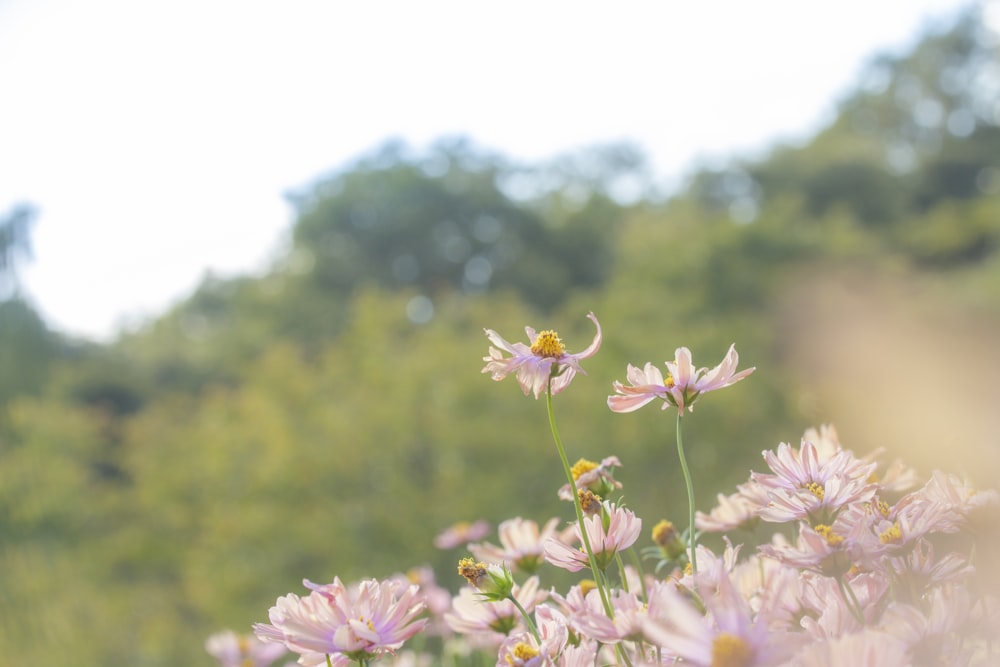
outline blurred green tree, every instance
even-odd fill
[[[0,216],[0,300],[14,297],[18,294],[19,288],[17,269],[19,261],[31,257],[30,228],[37,214],[36,210],[33,206],[26,204],[18,204],[8,212]]]
[[[324,291],[340,295],[365,282],[392,289],[412,288],[432,297],[443,290],[469,293],[513,289],[535,307],[549,311],[574,288],[599,286],[609,271],[615,221],[624,208],[605,193],[613,170],[615,153],[591,161],[593,169],[573,172],[563,163],[550,177],[520,172],[501,158],[473,148],[467,141],[453,141],[436,144],[427,155],[412,158],[401,143],[390,143],[340,173],[290,197],[299,214],[293,233],[293,255],[308,264],[309,280]]]

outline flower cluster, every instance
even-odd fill
[[[1000,648],[992,644],[1000,628],[1000,598],[978,583],[992,563],[975,547],[984,528],[994,529],[1000,498],[995,491],[980,491],[958,476],[935,471],[926,481],[899,461],[883,463],[878,452],[864,459],[842,446],[832,426],[806,432],[796,447],[785,443],[763,453],[763,466],[708,512],[696,512],[692,498],[686,531],[663,519],[650,529],[648,548],[636,553],[644,523],[623,503],[623,485],[613,474],[622,464],[615,455],[570,466],[554,423],[551,397],[566,388],[601,344],[601,325],[589,314],[598,331],[593,343],[580,354],[568,354],[557,333],[527,328],[529,343],[509,343],[490,329],[485,371],[498,381],[513,373],[526,395],[546,395],[553,437],[567,477],[552,495],[574,503],[574,520],[510,518],[498,525],[498,545],[485,541],[487,523],[457,524],[437,536],[440,549],[461,549],[474,555],[458,560],[458,593],[447,592],[427,568],[382,580],[317,585],[306,581],[308,596],[285,595],[270,609],[270,623],[254,625],[255,638],[217,635],[206,646],[224,664],[267,665],[287,649],[304,665],[388,664],[403,667],[444,664],[483,664],[484,654],[499,667],[646,667],[679,664],[703,667],[957,665],[987,665],[1000,663]],[[684,467],[680,420],[705,393],[735,384],[755,369],[739,370],[735,346],[717,367],[696,369],[686,348],[678,348],[665,376],[653,364],[626,367],[627,385],[614,381],[608,405],[613,412],[628,413],[657,399],[676,409],[678,454]],[[541,584],[551,570],[584,574],[563,592]],[[721,533],[723,549],[713,550],[697,540],[706,533]],[[422,650],[402,650],[403,644],[420,632]],[[735,544],[737,535],[752,535],[757,547]]]
[[[270,624],[257,623],[253,626],[257,637],[264,642],[277,642],[301,656],[299,662],[303,665],[331,664],[346,666],[355,661],[364,664],[386,653],[392,653],[428,623],[421,615],[427,605],[415,584],[406,586],[397,580],[366,580],[352,586],[346,586],[336,577],[331,584],[317,585],[305,579],[304,584],[312,592],[306,597],[290,594],[279,598],[269,612]]]

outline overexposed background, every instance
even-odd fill
[[[445,0],[348,3],[296,0],[279,3],[219,1],[11,0],[0,4],[0,88],[3,98],[0,132],[0,213],[23,201],[40,210],[33,233],[34,261],[22,269],[26,290],[50,325],[72,334],[110,340],[120,326],[137,323],[191,292],[208,270],[225,275],[264,268],[281,243],[293,215],[283,196],[395,136],[420,148],[443,136],[460,135],[519,160],[536,160],[595,143],[631,139],[647,152],[666,192],[696,165],[806,137],[823,125],[866,61],[878,52],[902,52],[923,33],[972,3],[965,0],[849,0],[831,5],[780,0],[671,3],[632,0],[618,3],[514,1],[498,5]]]

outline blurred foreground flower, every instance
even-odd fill
[[[418,585],[406,586],[397,580],[379,581],[371,578],[349,588],[336,577],[332,584],[320,585],[304,580],[304,585],[312,591],[304,599],[292,593],[279,598],[269,612],[270,624],[255,623],[253,627],[258,638],[265,642],[279,642],[293,652],[301,655],[299,663],[307,666],[325,664],[346,666],[352,662],[366,663],[370,660],[394,651],[426,625],[427,620],[418,618],[425,608],[424,602],[418,597]]]
[[[643,369],[628,364],[627,371],[628,386],[616,381],[612,385],[618,395],[608,396],[608,405],[612,411],[623,413],[634,411],[657,398],[664,400],[663,409],[673,404],[682,413],[686,407],[689,411],[703,393],[730,386],[754,372],[754,366],[736,373],[739,358],[734,345],[731,345],[723,361],[713,369],[694,368],[690,351],[685,346],[675,350],[675,361],[664,363],[669,372],[665,380],[658,367],[647,362]]]
[[[556,331],[548,330],[537,333],[532,327],[525,327],[529,344],[508,342],[495,331],[488,329],[484,330],[492,345],[489,349],[489,356],[482,358],[487,362],[482,372],[492,374],[492,379],[498,381],[514,372],[525,395],[532,393],[537,400],[551,380],[551,393],[555,395],[567,387],[577,372],[584,373],[578,362],[592,356],[600,349],[602,338],[601,326],[592,311],[587,316],[596,326],[597,331],[591,345],[579,353],[568,353]],[[503,352],[509,353],[511,357],[504,357]]]
[[[205,641],[205,648],[208,653],[218,660],[221,667],[267,667],[287,653],[286,647],[279,644],[262,642],[253,635],[238,634],[232,631],[224,631],[212,635]]]

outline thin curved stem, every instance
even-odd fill
[[[615,560],[618,567],[622,588],[627,594],[629,591],[629,586],[626,572],[620,551],[615,553]]]
[[[511,601],[522,615],[529,630],[539,644],[541,644],[541,639],[537,628],[527,612],[515,597],[511,594],[506,598]]]
[[[566,455],[564,447],[558,432],[554,415],[550,377],[546,390],[546,402],[551,432],[554,440],[570,486],[582,541],[588,556],[590,566],[606,614],[610,619],[614,619],[614,612],[605,587],[601,582],[600,572],[589,538],[584,520],[584,516],[579,496],[576,492],[576,481],[573,476],[571,468]]]
[[[676,427],[676,436],[679,459],[686,485],[689,505],[689,540],[690,559],[693,575],[697,575],[696,537],[695,536],[695,499],[692,479],[687,465],[683,447],[682,434],[682,411],[678,408]]]
[[[849,583],[845,582],[843,576],[838,576],[837,581],[841,590],[842,595],[846,604],[857,621],[863,626],[865,622],[862,610],[855,594]]]
[[[646,585],[644,569],[639,556],[633,547],[629,547],[628,551],[631,559],[636,570],[640,584],[641,592],[643,601],[648,602],[648,593]]]

